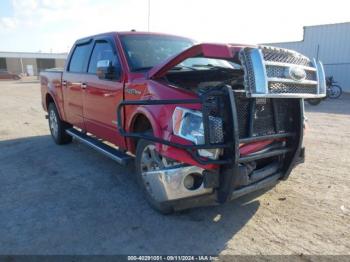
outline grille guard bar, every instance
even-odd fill
[[[203,165],[211,164],[224,165],[236,165],[250,161],[289,153],[294,150],[291,148],[286,148],[258,154],[252,158],[248,156],[240,157],[239,148],[240,143],[249,143],[263,140],[285,138],[297,135],[293,133],[280,133],[271,135],[257,136],[253,136],[239,139],[238,122],[235,102],[234,93],[229,87],[226,87],[221,90],[214,90],[203,95],[197,99],[189,99],[181,100],[177,99],[165,100],[125,100],[120,103],[117,108],[117,127],[120,134],[125,137],[143,139],[185,150],[191,155],[194,160]],[[203,106],[208,96],[220,96],[228,98],[231,110],[230,111],[227,123],[228,129],[233,130],[230,140],[223,143],[217,144],[210,143],[209,130],[209,114],[203,109],[203,120],[205,139],[205,143],[203,144],[197,145],[192,142],[188,141],[190,144],[186,145],[169,141],[155,136],[136,132],[128,132],[123,128],[122,110],[124,106],[143,105],[164,105],[187,104],[201,104]],[[225,149],[225,159],[211,159],[200,156],[198,152],[199,149]]]
[[[231,143],[221,144],[211,144],[207,141],[209,141],[208,134],[209,122],[208,115],[203,112],[203,119],[205,138],[205,144],[197,145],[189,141],[190,145],[186,145],[159,138],[151,135],[147,135],[143,133],[132,132],[128,132],[123,128],[122,113],[122,108],[126,106],[137,105],[164,105],[187,104],[199,104],[203,105],[205,95],[200,98],[198,99],[189,99],[153,100],[140,100],[136,101],[130,100],[125,100],[120,103],[117,108],[117,127],[120,134],[125,137],[140,138],[154,142],[186,150],[197,162],[203,165],[210,164],[219,164],[219,165],[232,163],[232,159],[226,159],[218,160],[208,159],[201,157],[198,153],[198,149],[206,149],[229,148],[233,147]],[[219,95],[224,95],[221,91]]]

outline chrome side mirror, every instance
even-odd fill
[[[119,79],[120,75],[120,73],[119,68],[117,71],[111,60],[101,60],[97,62],[96,76],[97,75],[99,79],[103,79],[112,80]]]

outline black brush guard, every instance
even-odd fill
[[[249,109],[248,136],[240,138],[239,122],[238,120],[236,100],[239,93],[234,91],[228,86],[221,87],[223,88],[211,90],[201,95],[198,99],[175,100],[125,100],[118,105],[117,110],[117,125],[119,133],[125,137],[143,139],[185,150],[191,155],[194,160],[203,165],[210,164],[215,164],[220,165],[219,184],[217,191],[217,200],[222,203],[230,199],[235,188],[237,188],[240,172],[239,168],[240,164],[247,163],[252,161],[284,155],[285,157],[283,166],[279,173],[279,179],[286,179],[294,166],[300,159],[304,152],[302,148],[303,132],[303,99],[296,99],[298,104],[297,112],[298,118],[293,132],[278,132],[278,113],[274,104],[272,112],[275,125],[275,134],[270,134],[258,135],[253,133],[254,117],[254,111],[256,104],[256,99],[253,99],[254,103],[249,103]],[[176,143],[143,133],[129,132],[125,131],[122,116],[122,109],[126,106],[137,105],[141,106],[162,105],[175,105],[177,104],[200,104],[202,107],[205,143],[200,145],[192,144],[187,145]],[[240,144],[272,139],[280,139],[283,138],[291,138],[286,147],[252,155],[240,156],[239,147]],[[223,119],[225,133],[223,143],[211,143],[209,128],[209,116],[214,115]],[[198,149],[223,149],[224,152],[220,158],[215,160],[201,157],[198,153]]]

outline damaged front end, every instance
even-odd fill
[[[290,50],[268,47],[215,46],[205,45],[200,48],[194,46],[185,52],[186,56],[179,55],[165,64],[169,67],[163,66],[150,72],[150,77],[165,77],[169,85],[182,87],[193,84],[193,79],[187,83],[181,75],[168,73],[169,69],[189,57],[199,56],[223,59],[239,64],[240,68],[229,73],[233,78],[215,84],[203,81],[190,90],[199,95],[196,99],[124,101],[119,105],[117,111],[119,132],[126,137],[141,138],[182,150],[192,157],[197,166],[182,164],[160,170],[149,172],[145,175],[159,202],[171,202],[201,196],[215,196],[217,202],[222,203],[254,191],[272,186],[282,179],[286,179],[295,165],[303,161],[304,157],[303,138],[304,116],[303,98],[324,97],[326,90],[325,77],[322,64]],[[155,105],[171,105],[175,108],[172,117],[172,135],[191,142],[185,143],[144,134],[126,132],[123,127],[121,109],[130,105],[150,106]],[[188,109],[186,105],[199,105],[200,110]],[[188,130],[190,125],[195,126],[197,122],[197,129]],[[191,75],[200,74],[200,72],[187,73],[187,78]],[[213,168],[206,169],[207,164]],[[216,57],[215,50],[219,53]]]

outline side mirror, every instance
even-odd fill
[[[119,79],[120,75],[120,74],[119,70],[116,70],[115,65],[114,67],[112,61],[108,60],[101,60],[97,62],[96,76],[97,75],[99,79],[105,79],[110,80]]]

